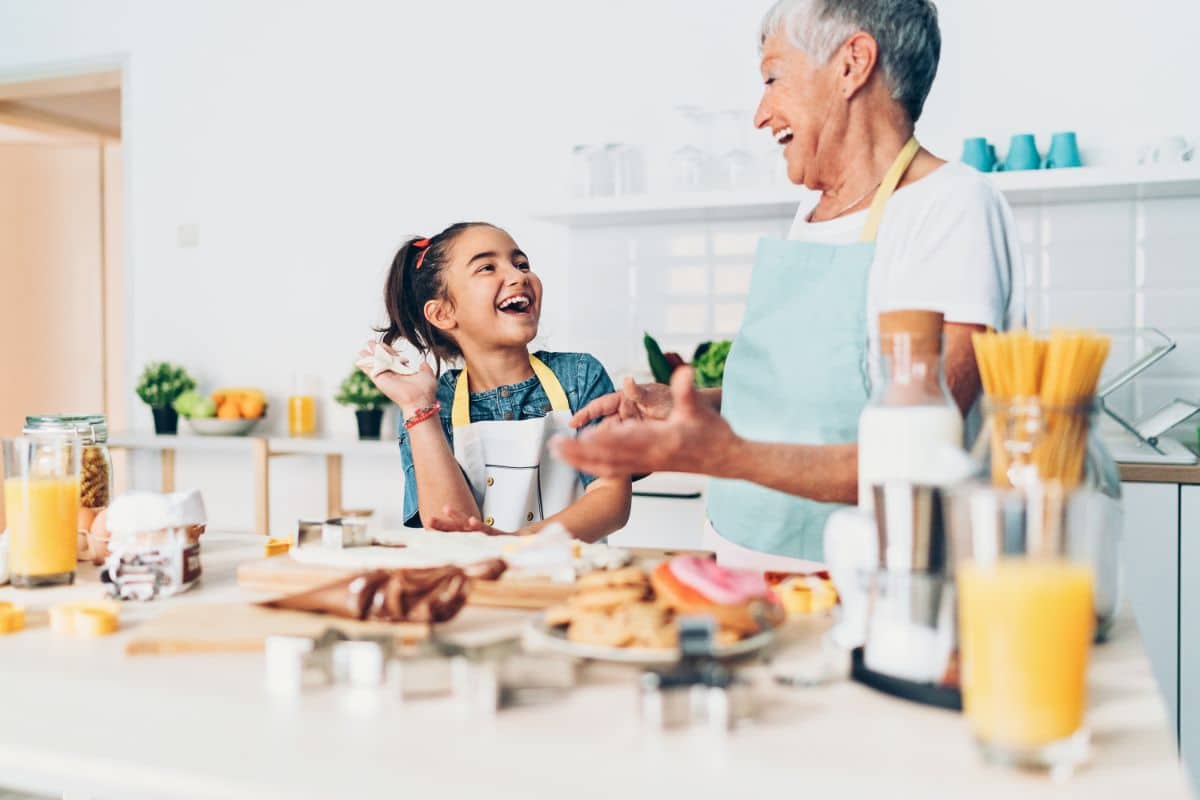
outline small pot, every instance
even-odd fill
[[[178,414],[173,407],[151,407],[154,421],[155,433],[161,435],[173,435],[177,434],[178,426]]]
[[[355,411],[358,429],[359,438],[367,440],[379,440],[380,436],[383,413],[383,409],[379,408],[372,409],[360,409]]]

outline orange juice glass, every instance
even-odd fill
[[[77,548],[77,523],[80,501],[80,446],[78,437],[57,435],[28,437],[4,441],[4,497],[9,535],[9,567],[11,584],[18,587],[30,587],[69,584],[74,578]]]
[[[311,395],[291,395],[288,400],[288,422],[289,434],[293,436],[303,436],[315,434],[316,429],[316,398]]]
[[[1072,767],[1086,756],[1088,734],[1084,725],[1087,663],[1094,632],[1093,575],[1091,566],[1062,558],[1004,557],[989,563],[969,562],[959,565],[958,576],[960,636],[964,711],[971,729],[987,760],[1046,768]]]

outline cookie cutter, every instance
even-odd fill
[[[282,635],[267,637],[265,651],[266,683],[272,694],[295,695],[311,689],[333,686],[395,694],[403,701],[435,697],[450,697],[464,711],[473,715],[488,715],[505,708],[556,699],[576,684],[576,662],[571,659],[530,655],[521,651],[517,635],[474,647],[453,643],[431,633],[429,639],[414,647],[398,650],[389,636],[351,637],[332,627],[318,637]]]
[[[678,619],[680,660],[670,669],[653,669],[642,672],[638,684],[638,707],[643,726],[657,730],[703,725],[715,732],[723,733],[730,730],[741,720],[751,718],[755,710],[750,684],[740,678],[716,657],[716,623],[711,617],[685,616]]]

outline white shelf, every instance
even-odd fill
[[[111,434],[108,441],[110,446],[117,449],[172,450],[184,452],[250,452],[258,441],[266,440],[269,456],[307,455],[379,455],[398,456],[398,443],[395,435],[388,435],[380,440],[361,440],[349,437],[267,437],[252,435],[239,436],[179,435],[158,435],[148,432],[124,432]]]
[[[399,458],[399,445],[396,435],[385,434],[380,440],[363,440],[347,437],[312,438],[292,437],[270,437],[269,442],[269,450],[272,456],[304,454],[379,455]]]
[[[543,209],[533,214],[534,219],[577,227],[592,227],[765,218],[790,218],[808,191],[797,186],[754,190],[699,192],[567,200],[553,209]],[[990,177],[1013,205],[1042,204],[1086,201],[1127,200],[1200,195],[1200,162],[1175,165],[1098,167],[994,173]]]

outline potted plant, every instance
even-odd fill
[[[384,408],[391,402],[375,385],[368,376],[356,367],[343,381],[334,399],[338,404],[355,407],[359,439],[379,439]]]
[[[172,404],[180,395],[196,388],[196,383],[183,367],[167,362],[149,362],[141,374],[136,389],[139,398],[150,407],[154,418],[155,432],[159,434],[177,434],[178,414]]]

